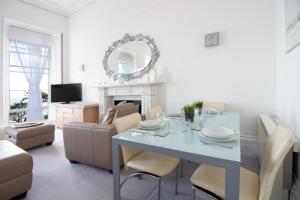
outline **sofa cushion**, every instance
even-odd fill
[[[31,156],[26,152],[20,148],[8,141],[4,140],[0,141],[0,184],[9,180],[10,180],[27,173],[31,173],[33,166],[33,161]]]
[[[43,124],[43,125],[31,127],[23,128],[17,128],[9,127],[5,128],[5,132],[7,135],[19,140],[32,137],[37,136],[48,133],[54,133],[55,129],[55,126],[51,124]]]

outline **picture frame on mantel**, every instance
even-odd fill
[[[286,53],[289,53],[298,46],[300,45],[300,0],[284,0],[285,12],[285,24],[286,44]]]

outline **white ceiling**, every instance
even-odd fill
[[[34,5],[51,11],[65,16],[69,16],[71,15],[85,6],[95,0],[20,0]]]

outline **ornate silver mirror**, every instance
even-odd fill
[[[107,75],[115,80],[121,79],[126,81],[137,78],[141,78],[145,74],[151,70],[154,66],[159,56],[159,51],[153,39],[147,36],[140,34],[132,36],[126,33],[121,40],[116,41],[106,50],[105,55],[103,61],[103,65]]]

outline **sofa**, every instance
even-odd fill
[[[0,200],[17,199],[21,199],[26,197],[27,191],[31,188],[32,184],[32,178],[33,160],[30,154],[26,152],[12,143],[6,140],[1,140],[0,143]]]
[[[81,163],[91,165],[97,167],[103,168],[109,170],[112,174],[112,137],[117,134],[117,132],[113,124],[88,123],[72,122],[64,124],[63,130],[63,134],[65,151],[66,158],[72,163]],[[127,103],[115,107],[117,111],[115,115],[116,118],[138,112],[139,106],[132,103]]]

